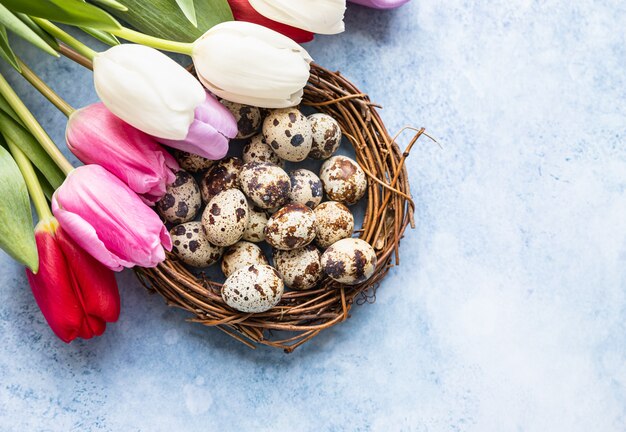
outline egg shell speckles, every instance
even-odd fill
[[[345,205],[335,201],[327,201],[316,207],[314,211],[316,218],[316,242],[321,248],[325,249],[341,239],[351,237],[354,230],[354,218],[349,209]]]
[[[242,192],[237,189],[227,189],[216,195],[209,203],[205,209],[202,216],[202,223],[205,234],[208,240],[213,244],[223,247],[233,245],[241,239],[247,227],[249,218],[249,208],[245,197]]]
[[[284,284],[277,271],[272,267],[268,265],[253,266],[245,267],[238,270],[228,277],[221,289],[221,294],[224,302],[234,309],[246,313],[260,313],[269,310],[279,303],[284,292]]]
[[[321,113],[318,113],[308,116],[312,131],[312,147],[308,157],[320,160],[329,158],[335,153],[340,146],[342,137],[342,133],[339,125],[337,121],[329,115]]]
[[[219,260],[223,252],[223,248],[214,245],[209,242],[204,233],[201,222],[194,221],[178,225],[170,230],[170,234],[173,245],[172,252],[184,263],[190,266],[198,268],[204,268],[213,264]]]
[[[291,250],[303,247],[312,242],[316,233],[314,212],[307,206],[300,204],[288,204],[276,212],[269,219],[265,231],[266,241],[272,246],[277,249],[284,250]]]
[[[249,143],[243,148],[243,159],[244,163],[259,162],[268,162],[283,168],[284,168],[286,162],[278,157],[264,139],[262,133],[253,137]]]
[[[296,108],[287,108],[272,111],[263,122],[263,136],[274,152],[282,159],[293,162],[299,162],[304,160],[310,152],[312,144],[312,133],[311,126],[307,118]]]
[[[243,240],[257,243],[265,240],[265,235],[264,230],[268,220],[268,216],[266,211],[249,203],[249,222],[243,236]]]
[[[323,198],[323,188],[320,178],[314,173],[305,169],[299,169],[289,172],[290,182],[291,186],[289,196],[290,202],[302,204],[307,206],[313,209],[320,204]]]
[[[377,262],[377,258],[374,250],[371,245],[361,239],[346,238],[335,243],[326,250],[322,256],[321,261],[323,271],[334,280],[347,285],[355,285],[366,281],[372,276],[376,268]]]
[[[287,173],[281,168],[273,164],[252,162],[244,165],[241,170],[240,175],[240,185],[245,194],[258,206],[264,209],[272,208],[284,205],[289,199],[290,183],[290,179]]]
[[[367,189],[367,181],[365,173],[359,165],[353,160],[344,156],[334,156],[326,161],[322,166],[320,172],[320,177],[325,191],[329,199],[351,205],[355,204],[358,200],[362,198]]]
[[[237,270],[243,267],[248,267],[252,265],[269,265],[269,262],[259,247],[253,243],[245,241],[240,241],[227,249],[223,256],[221,267],[222,271],[226,277],[228,277]]]
[[[200,187],[203,201],[207,203],[215,196],[223,190],[239,187],[239,175],[243,164],[242,160],[236,157],[229,157],[219,161],[208,170],[203,177],[200,183]]]
[[[289,251],[275,250],[273,254],[273,262],[275,267],[281,275],[286,286],[295,290],[304,290],[309,289],[315,286],[322,276],[321,257],[320,251],[314,245],[308,245],[304,247]]]
[[[238,133],[235,139],[241,139],[248,138],[256,134],[260,127],[262,122],[262,117],[260,108],[241,104],[225,100],[221,100],[221,102],[233,115],[237,121]]]
[[[179,150],[174,150],[173,154],[182,169],[188,172],[195,173],[202,171],[211,167],[215,162],[215,161],[207,159],[201,156]]]
[[[167,187],[165,195],[157,202],[156,207],[159,214],[168,222],[178,224],[190,221],[194,219],[200,209],[202,203],[200,191],[198,184],[191,175],[183,170],[176,172],[176,180]]]

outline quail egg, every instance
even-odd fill
[[[321,248],[325,249],[341,239],[351,237],[354,229],[354,218],[351,212],[345,205],[335,201],[328,201],[321,204],[314,209],[316,220],[316,236],[315,241]]]
[[[236,310],[247,313],[257,313],[264,312],[274,307],[281,300],[284,290],[284,284],[277,271],[272,267],[268,265],[253,265],[241,268],[228,277],[222,287],[221,291],[221,295],[225,303]]]
[[[262,134],[260,134],[253,137],[249,143],[243,148],[243,159],[244,163],[257,162],[269,162],[283,168],[286,163],[276,155],[271,148],[265,141]]]
[[[202,216],[202,224],[206,237],[212,244],[223,247],[233,245],[241,239],[247,227],[249,218],[249,208],[245,197],[242,192],[237,189],[227,189],[214,196],[206,207]]]
[[[268,218],[266,211],[249,203],[249,208],[250,212],[248,225],[244,233],[243,240],[256,243],[264,241],[265,239],[264,229],[267,224]]]
[[[192,173],[197,173],[206,169],[210,168],[215,162],[215,161],[207,159],[201,156],[180,150],[174,150],[174,156],[178,162],[181,168],[186,171]]]
[[[328,248],[322,256],[321,263],[323,271],[334,280],[347,285],[355,285],[363,282],[369,279],[373,274],[376,268],[377,262],[376,254],[371,245],[360,239],[347,238],[338,241]]]
[[[224,254],[221,265],[221,269],[225,276],[228,277],[233,273],[240,268],[252,265],[268,265],[269,263],[262,251],[256,244],[245,241],[239,241],[239,242],[228,248]]]
[[[192,267],[201,268],[207,267],[218,261],[223,252],[223,248],[214,245],[209,242],[203,231],[201,222],[194,221],[178,225],[170,230],[170,235],[173,243],[172,252],[184,263]]]
[[[321,113],[318,113],[308,116],[312,131],[312,147],[308,157],[320,160],[329,158],[336,152],[340,145],[342,137],[342,133],[339,125],[337,121],[329,115]]]
[[[271,112],[266,118],[263,123],[263,134],[266,141],[277,155],[282,159],[293,162],[299,162],[304,160],[308,155],[311,149],[312,143],[312,135],[311,126],[307,118],[296,108],[292,108],[278,109]]]
[[[320,176],[325,192],[331,200],[342,202],[348,205],[355,204],[365,194],[367,187],[367,181],[365,173],[359,165],[353,160],[344,156],[334,156],[327,160],[322,166],[320,172]]]
[[[323,196],[323,189],[321,181],[317,175],[310,171],[305,169],[297,169],[290,172],[289,174],[291,186],[289,196],[290,202],[295,203],[303,204],[311,208],[314,208],[321,203]]]
[[[260,109],[257,107],[240,104],[222,99],[221,102],[233,115],[237,121],[238,133],[234,139],[242,139],[251,137],[259,130],[262,120]]]
[[[238,157],[229,157],[219,161],[208,170],[203,177],[200,183],[202,198],[206,204],[216,195],[220,192],[227,189],[239,187],[239,175],[243,162]]]
[[[176,178],[174,182],[167,187],[165,195],[157,202],[156,206],[159,213],[166,221],[176,224],[187,222],[194,219],[200,209],[202,203],[201,198],[200,190],[196,181],[190,174],[183,170],[176,172]]]
[[[278,166],[268,163],[251,162],[244,165],[241,170],[240,175],[240,182],[241,188],[248,197],[258,206],[265,209],[281,206],[289,200],[290,179],[286,172]]]
[[[307,206],[300,204],[288,204],[279,210],[270,217],[265,228],[266,241],[272,246],[277,249],[284,250],[291,250],[305,246],[313,241],[316,233],[315,226],[315,216],[313,211]]]
[[[309,289],[315,286],[322,276],[321,257],[320,251],[314,245],[307,245],[305,247],[289,251],[275,250],[273,254],[273,261],[275,267],[281,275],[286,286],[296,290],[304,290]]]

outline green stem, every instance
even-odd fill
[[[31,17],[38,25],[53,36],[66,44],[84,56],[92,60],[98,53],[83,43],[49,21],[41,18]]]
[[[127,40],[133,42],[152,47],[156,49],[178,53],[185,54],[191,56],[193,48],[193,44],[189,43],[177,42],[163,39],[147,35],[125,27],[121,27],[120,29],[111,30],[110,33]]]
[[[68,117],[76,110],[64,100],[18,57],[16,56],[17,62],[21,69],[21,75],[34,87],[67,117]]]
[[[29,194],[39,218],[40,221],[48,219],[53,217],[43,190],[40,184],[35,171],[28,157],[11,141],[7,140],[8,147],[13,157],[21,172],[27,186]]]
[[[66,175],[74,169],[70,162],[65,157],[43,128],[14,91],[6,80],[2,74],[0,74],[0,93],[6,100],[13,109],[29,131],[41,145],[51,158]]]

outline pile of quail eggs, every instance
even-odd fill
[[[230,148],[242,148],[241,157],[227,157],[216,162],[178,151],[174,154],[181,166],[174,183],[169,186],[166,194],[157,204],[156,209],[171,229],[174,255],[189,267],[202,269],[219,263],[226,279],[221,291],[222,298],[231,307],[241,312],[258,313],[271,309],[280,301],[286,287],[293,290],[314,289],[325,275],[342,284],[360,284],[371,277],[377,265],[376,251],[366,242],[352,237],[354,229],[354,217],[348,207],[358,202],[366,193],[367,181],[364,171],[352,158],[335,154],[342,140],[342,133],[336,120],[320,112],[305,117],[296,107],[269,111],[230,102],[221,101],[237,118],[239,133]],[[303,168],[285,171],[286,162],[299,163],[308,158],[324,161],[318,174]],[[263,241],[271,247],[272,266],[261,246]]]

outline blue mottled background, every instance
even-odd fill
[[[99,339],[65,345],[53,336],[33,300],[21,268],[4,255],[0,255],[0,430],[207,431],[248,430],[329,431],[622,431],[626,429],[626,140],[626,5],[622,0],[533,1],[529,0],[463,1],[417,0],[396,11],[380,12],[349,6],[346,33],[336,37],[319,37],[307,47],[320,64],[342,71],[385,107],[382,114],[391,132],[407,124],[425,126],[441,142],[443,149],[424,141],[408,160],[419,225],[402,241],[403,266],[393,271],[378,292],[376,304],[354,308],[353,317],[290,355],[267,349],[252,351],[215,330],[184,323],[185,314],[166,307],[160,297],[148,294],[128,271],[119,276],[123,305],[121,319]],[[89,73],[65,60],[54,60],[28,49],[26,59],[70,102],[78,107],[96,100]],[[6,73],[58,144],[63,142],[64,118],[13,74]]]

